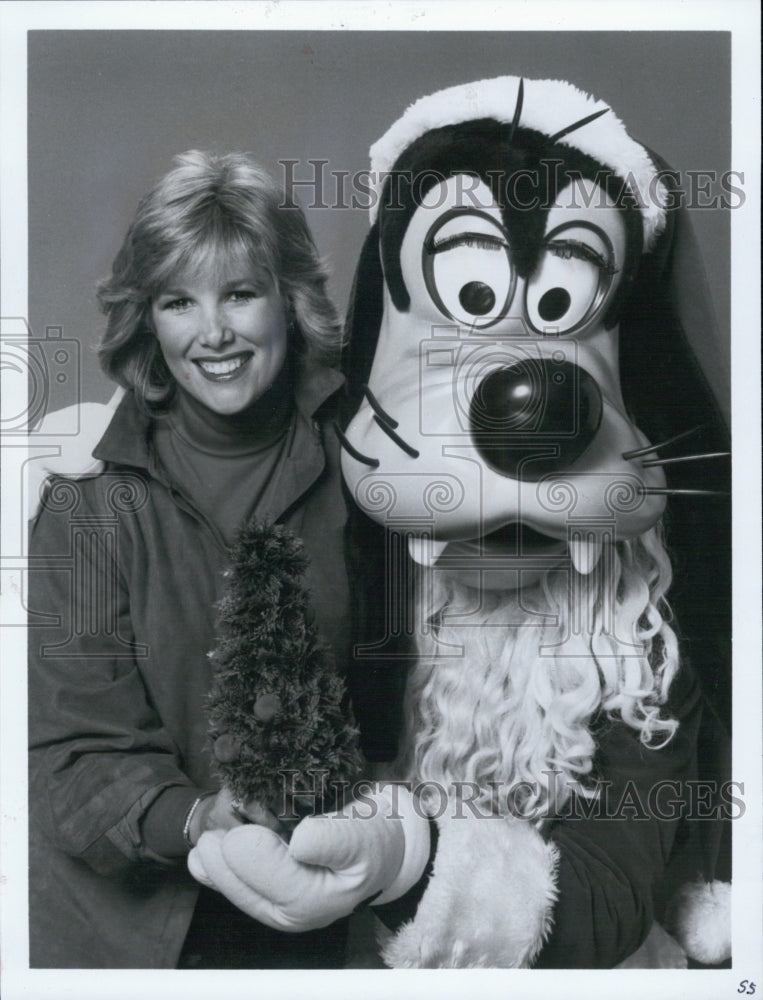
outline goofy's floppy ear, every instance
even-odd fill
[[[415,659],[410,630],[390,628],[387,611],[409,590],[390,570],[388,559],[389,540],[384,526],[376,523],[350,501],[345,540],[345,554],[353,583],[351,591],[351,615],[355,655],[350,658],[347,681],[364,753],[369,761],[388,761],[396,758],[407,672]],[[347,314],[342,369],[346,377],[346,389],[340,417],[343,428],[350,422],[363,398],[363,386],[367,383],[376,351],[384,304],[384,277],[380,256],[378,223],[374,222],[364,243],[356,271]],[[404,555],[403,566],[409,565]]]
[[[672,491],[664,518],[665,539],[673,566],[673,582],[670,595],[683,652],[699,676],[705,693],[726,726],[730,726],[731,662],[730,636],[731,572],[729,431],[724,415],[704,372],[715,363],[722,372],[719,334],[700,255],[692,233],[688,210],[680,206],[666,212],[667,224],[650,254],[645,254],[620,324],[620,372],[625,404],[634,422],[654,445],[663,444],[644,459],[663,462],[668,486]]]
[[[621,319],[620,354],[620,373],[625,403],[634,421],[654,443],[666,441],[668,437],[702,426],[705,444],[715,447],[727,446],[727,424],[720,406],[726,399],[717,400],[704,372],[723,372],[719,332],[707,284],[702,258],[694,238],[687,209],[674,206],[665,212],[665,226],[650,252],[645,253]],[[671,172],[660,158],[650,152],[668,187]],[[695,439],[691,438],[689,448],[696,452]],[[702,476],[709,470],[702,465]],[[671,190],[670,198],[679,193]]]
[[[620,330],[620,366],[624,400],[635,422],[654,444],[668,442],[644,458],[663,461],[670,496],[663,522],[673,573],[669,599],[683,660],[691,663],[706,696],[697,748],[698,780],[713,790],[713,808],[724,817],[718,792],[730,780],[731,676],[731,516],[728,411],[728,386],[722,383],[728,373],[702,259],[693,233],[688,210],[683,206],[666,211],[666,227],[650,253],[645,255]],[[694,960],[711,966],[728,959],[730,918],[728,899],[731,870],[731,824],[729,818],[708,822],[704,819],[690,821],[685,836],[699,856],[691,855],[695,881],[683,885],[668,903],[666,925]],[[671,176],[664,163],[650,153],[665,178]],[[705,373],[714,372],[715,394]]]
[[[378,222],[374,222],[364,243],[355,275],[347,312],[345,342],[342,360],[342,370],[347,380],[347,392],[342,422],[345,426],[357,410],[362,398],[362,387],[368,380],[376,350],[383,310],[384,277],[380,259]]]

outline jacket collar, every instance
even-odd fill
[[[92,454],[94,458],[111,463],[147,469],[152,468],[150,441],[153,418],[140,409],[132,391],[128,391],[121,401],[105,432]],[[301,415],[310,421],[326,401],[344,384],[344,376],[335,369],[322,366],[313,366],[309,368],[302,366],[298,375],[295,390],[296,408]]]

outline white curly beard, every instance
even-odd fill
[[[677,724],[659,714],[678,664],[677,639],[659,610],[670,579],[670,565],[656,529],[635,541],[618,543],[591,574],[582,577],[574,571],[551,570],[537,586],[516,593],[479,592],[431,568],[422,570],[419,582],[417,638],[419,657],[407,683],[404,740],[398,764],[401,775],[415,783],[435,783],[448,789],[456,782],[469,782],[479,788],[475,801],[494,811],[496,782],[501,790],[498,811],[538,820],[559,808],[573,789],[584,794],[595,747],[588,723],[599,710],[619,715],[651,745],[668,740]],[[517,789],[507,808],[506,789]]]

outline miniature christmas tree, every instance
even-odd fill
[[[307,562],[301,542],[281,526],[253,523],[245,526],[236,543],[226,594],[219,606],[220,641],[210,656],[216,673],[207,706],[216,769],[225,784],[239,800],[255,799],[286,819],[333,808],[339,789],[358,779],[361,761],[356,731],[350,719],[343,680],[329,650],[322,642],[311,619],[308,597],[302,579]]]

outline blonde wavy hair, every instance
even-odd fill
[[[98,353],[103,372],[124,387],[133,389],[140,404],[150,410],[160,409],[170,401],[176,389],[153,330],[150,316],[152,299],[178,275],[192,275],[212,265],[224,273],[226,263],[243,260],[269,273],[285,303],[290,321],[290,346],[309,363],[337,364],[342,341],[341,324],[327,293],[327,273],[300,207],[288,200],[281,187],[247,153],[220,154],[191,150],[175,157],[173,167],[141,200],[108,277],[98,285],[98,300],[107,322]]]
[[[450,790],[454,783],[468,782],[480,790],[472,800],[496,811],[491,781],[514,792],[500,810],[540,822],[561,807],[572,792],[595,796],[593,761],[596,744],[590,726],[597,716],[619,717],[637,732],[643,745],[654,750],[670,741],[679,724],[660,713],[678,666],[678,645],[664,597],[671,581],[671,568],[658,525],[638,538],[608,546],[594,572],[583,577],[572,568],[548,570],[536,586],[516,592],[479,592],[440,572],[427,571],[429,579],[419,579],[418,661],[409,679],[406,694],[405,727],[397,769],[414,784],[433,783]]]

